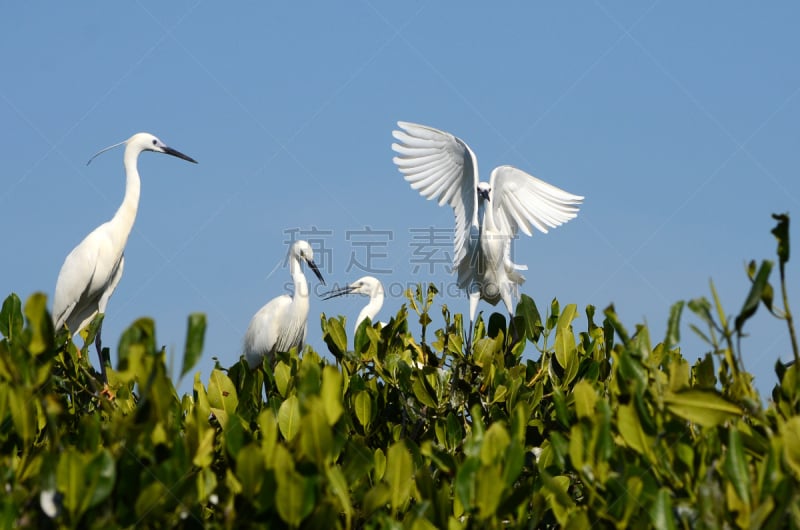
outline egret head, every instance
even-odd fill
[[[323,285],[325,285],[325,281],[314,261],[313,251],[309,243],[304,240],[298,240],[293,244],[291,252],[293,257],[300,261],[305,261]]]
[[[348,294],[361,294],[373,297],[379,295],[383,295],[383,287],[381,283],[377,278],[370,276],[365,276],[341,288],[333,290],[324,296],[324,300]]]
[[[171,155],[193,163],[198,163],[194,159],[168,146],[155,136],[149,133],[137,133],[127,140],[113,145],[103,149],[92,156],[87,163],[87,166],[97,156],[109,150],[122,145],[126,145],[126,154],[129,150],[136,155],[144,151],[152,151]]]
[[[168,146],[155,136],[149,133],[141,133],[137,133],[125,142],[131,148],[137,149],[140,151],[153,151],[171,155],[193,163],[197,163],[194,159]]]
[[[483,200],[490,201],[490,196],[491,188],[489,184],[485,182],[480,182],[477,187],[477,194],[479,200]]]

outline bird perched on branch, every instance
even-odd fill
[[[250,368],[256,368],[265,356],[272,361],[276,352],[287,352],[293,347],[302,348],[307,330],[307,319],[309,308],[309,286],[302,269],[302,262],[306,263],[324,286],[325,282],[314,260],[313,251],[309,243],[303,240],[297,240],[291,245],[289,259],[290,271],[294,284],[294,295],[285,294],[272,299],[253,316],[244,337],[244,354]]]
[[[56,331],[66,324],[70,333],[76,334],[86,327],[98,313],[104,313],[109,300],[122,276],[124,265],[124,250],[136,217],[140,195],[140,178],[137,167],[138,156],[146,150],[171,155],[196,164],[194,159],[166,145],[154,135],[147,133],[137,133],[127,140],[103,149],[91,157],[87,165],[97,156],[113,148],[125,145],[123,160],[126,174],[126,185],[124,199],[112,219],[99,226],[83,239],[66,257],[59,274],[55,290],[52,315]],[[95,344],[100,361],[103,382],[107,382],[105,363],[102,354],[101,329],[97,330]]]

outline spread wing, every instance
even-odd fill
[[[532,235],[532,227],[544,233],[576,217],[581,203],[584,198],[567,192],[532,176],[516,168],[509,166],[499,166],[492,172],[490,185],[493,220],[499,231],[512,237],[520,230],[528,236]]]
[[[399,143],[392,143],[392,149],[399,154],[392,159],[412,187],[429,200],[434,199],[441,205],[448,204],[453,208],[455,216],[454,251],[454,267],[458,265],[466,256],[471,226],[478,227],[476,190],[478,182],[477,164],[474,153],[464,142],[451,134],[426,126],[404,122],[398,122],[398,126],[403,130],[393,130],[393,136]]]

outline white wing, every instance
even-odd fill
[[[574,195],[534,177],[516,168],[509,166],[499,166],[492,172],[490,185],[493,221],[496,227],[501,233],[514,237],[519,229],[528,236],[532,235],[532,227],[544,233],[576,217],[584,197]]]
[[[99,237],[96,230],[91,233],[67,255],[58,276],[54,295],[53,310],[53,317],[56,330],[67,323],[71,333],[77,333],[81,329],[76,329],[81,321],[96,310],[96,299],[91,303],[95,295],[90,291],[95,279],[96,269],[100,253]]]
[[[260,364],[262,357],[273,355],[277,344],[280,332],[280,320],[279,315],[285,313],[291,303],[291,298],[285,294],[271,300],[258,311],[252,318],[244,337],[244,354],[251,368]]]
[[[471,226],[478,227],[476,204],[478,177],[477,165],[474,153],[464,142],[451,134],[426,126],[404,122],[397,122],[402,131],[394,130],[393,135],[400,143],[392,143],[392,149],[399,154],[392,159],[412,187],[429,200],[436,199],[440,206],[446,203],[453,208],[455,216],[454,253],[454,266],[457,266],[466,255]]]

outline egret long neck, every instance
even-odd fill
[[[124,164],[126,175],[126,185],[125,194],[122,203],[115,214],[111,221],[119,229],[114,232],[122,237],[121,245],[124,247],[134,224],[138,208],[140,196],[140,178],[137,167],[138,151],[128,146],[125,151],[124,158]]]
[[[496,227],[493,218],[491,205],[489,203],[486,199],[479,198],[478,211],[478,221],[481,232],[487,231],[496,231]]]
[[[302,270],[300,259],[294,255],[290,261],[290,273],[292,277],[294,285],[294,290],[293,303],[303,305],[308,308],[309,288],[308,283]]]
[[[374,319],[381,308],[384,300],[384,294],[380,292],[371,297],[369,302],[360,312],[356,321],[355,328],[357,329],[359,325],[365,318],[369,317],[371,322],[372,320],[374,324]]]

